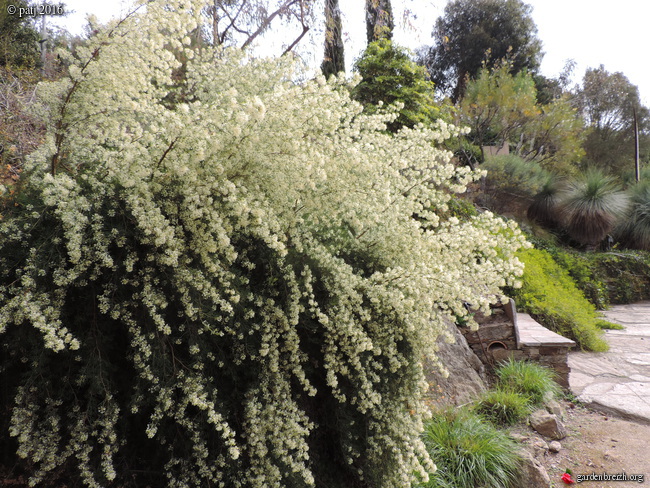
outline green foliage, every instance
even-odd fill
[[[528,398],[532,405],[539,405],[546,399],[558,396],[561,390],[559,386],[556,382],[554,373],[549,369],[535,363],[526,361],[518,361],[511,359],[499,365],[495,371],[498,387],[503,390],[517,393]]]
[[[398,102],[403,105],[396,120],[387,125],[393,133],[403,126],[412,127],[420,123],[430,125],[440,117],[440,108],[434,98],[434,85],[428,78],[426,70],[411,60],[406,50],[394,44],[389,39],[381,39],[370,44],[355,64],[354,68],[361,75],[362,81],[352,90],[352,97],[362,103],[367,113],[376,113],[383,104],[390,105]]]
[[[481,395],[474,406],[474,411],[483,417],[496,424],[507,425],[511,425],[516,423],[527,416],[531,411],[531,401],[529,396],[512,388],[504,388],[497,386],[497,388],[489,390]]]
[[[486,182],[488,186],[488,191],[500,193],[503,198],[507,198],[507,195],[515,195],[521,197],[531,198],[542,190],[552,176],[535,161],[527,161],[515,155],[502,155],[488,158],[481,168],[488,171]]]
[[[560,214],[563,224],[571,238],[581,244],[592,248],[599,244],[614,228],[618,219],[624,215],[627,209],[628,201],[626,196],[611,177],[598,170],[592,169],[575,179],[569,182],[566,188],[559,197],[560,201],[557,209]]]
[[[5,200],[0,223],[0,412],[0,450],[11,465],[21,465],[32,485],[119,486],[227,486],[232,488],[330,486],[408,487],[414,477],[434,468],[421,438],[425,414],[422,357],[435,358],[437,341],[453,317],[466,315],[463,299],[486,311],[505,285],[515,285],[523,268],[513,255],[526,242],[517,227],[486,212],[463,222],[434,213],[479,176],[450,162],[450,155],[435,144],[461,132],[452,126],[385,132],[386,115],[365,115],[344,84],[321,76],[307,82],[288,57],[274,60],[249,58],[241,51],[192,45],[206,3],[198,1],[148,1],[146,10],[102,29],[66,59],[70,76],[40,86],[48,131],[45,142],[31,157],[20,193]]]
[[[561,267],[565,269],[588,300],[598,309],[605,309],[611,304],[625,304],[650,299],[650,256],[647,252],[637,251],[616,250],[611,252],[582,252],[572,249],[563,248],[538,238],[530,237],[535,247],[546,250]]]
[[[505,60],[493,69],[484,67],[478,72],[476,77],[471,79],[467,85],[465,94],[460,103],[461,121],[472,129],[471,133],[475,143],[481,145],[495,145],[500,146],[512,139],[516,139],[520,129],[529,119],[538,115],[539,111],[536,105],[536,92],[532,77],[526,71],[511,75],[511,64]]]
[[[516,443],[504,433],[496,429],[492,424],[485,422],[478,416],[462,409],[450,409],[435,413],[431,421],[427,424],[423,435],[424,441],[437,467],[435,474],[430,475],[429,482],[419,486],[431,488],[503,488],[513,486],[521,462]]]
[[[607,350],[607,344],[601,336],[601,332],[597,324],[599,317],[594,307],[584,296],[576,286],[566,270],[561,267],[556,263],[547,251],[535,249],[529,249],[518,252],[519,259],[526,265],[521,288],[513,291],[515,299],[520,309],[533,315],[544,326],[558,333],[575,341],[579,347],[585,350],[600,351]]]
[[[432,33],[436,43],[428,52],[424,53],[424,62],[438,88],[452,96],[453,101],[458,101],[463,95],[466,80],[477,76],[482,67],[489,66],[507,57],[512,60],[512,72],[517,73],[525,69],[535,73],[541,61],[541,41],[536,37],[537,29],[531,15],[531,7],[520,0],[455,0],[447,3],[443,16],[437,19]]]
[[[37,64],[39,59],[38,46],[39,34],[31,24],[32,17],[27,15],[20,17],[17,13],[11,14],[8,11],[8,7],[12,6],[17,9],[24,8],[28,6],[27,2],[23,0],[0,0],[0,67],[15,68],[13,69],[34,68]]]
[[[534,198],[527,210],[527,218],[532,221],[536,222],[550,230],[558,229],[561,225],[560,217],[558,214],[557,209],[561,187],[556,177],[550,176],[543,184],[538,194]]]
[[[650,181],[647,180],[630,188],[628,192],[630,195],[630,210],[626,218],[620,222],[615,232],[617,236],[626,246],[637,249],[650,250]]]
[[[461,121],[472,129],[470,137],[475,145],[492,145],[500,147],[510,143],[510,153],[527,160],[535,160],[546,169],[550,169],[559,174],[570,174],[575,172],[575,165],[583,156],[582,144],[584,136],[583,123],[566,97],[560,97],[545,105],[539,105],[533,76],[525,70],[513,75],[511,62],[504,60],[492,69],[482,68],[476,77],[468,82],[465,95],[460,104]]]
[[[588,68],[584,74],[582,85],[576,95],[576,101],[590,129],[585,145],[586,154],[585,161],[587,165],[599,167],[616,174],[620,174],[634,168],[634,111],[636,111],[641,136],[640,141],[640,152],[643,160],[647,160],[650,150],[650,140],[644,136],[650,126],[650,111],[641,102],[638,87],[632,84],[622,72],[609,73],[602,65],[597,68]]]

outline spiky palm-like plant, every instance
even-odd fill
[[[559,197],[558,213],[569,235],[580,244],[593,248],[601,241],[614,229],[618,219],[624,215],[628,207],[628,198],[620,189],[612,177],[605,175],[601,170],[589,170],[582,176],[570,182]]]
[[[650,250],[650,181],[646,181],[635,186],[630,189],[630,212],[627,218],[617,227],[616,232],[617,237],[629,247],[646,250]]]
[[[529,220],[538,222],[541,225],[549,229],[554,229],[559,227],[560,223],[557,210],[558,198],[561,188],[559,181],[554,176],[550,176],[543,185],[540,191],[534,198],[532,203],[527,210],[527,216]]]

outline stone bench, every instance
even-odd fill
[[[537,362],[554,370],[558,376],[558,383],[565,388],[569,387],[568,378],[570,370],[568,363],[568,352],[570,348],[576,346],[575,342],[547,329],[533,319],[529,314],[521,313],[516,313],[514,323],[517,350],[524,353],[524,358]]]
[[[471,331],[465,328],[461,330],[472,350],[487,366],[492,367],[501,361],[510,358],[518,360],[530,360],[552,369],[556,372],[558,382],[563,388],[568,388],[568,377],[570,369],[568,365],[568,352],[570,348],[575,346],[575,342],[559,335],[547,329],[533,319],[530,315],[517,312],[512,298],[505,306],[494,309],[492,315],[476,317],[480,325],[478,331]]]

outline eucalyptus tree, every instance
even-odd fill
[[[325,0],[325,41],[324,58],[321,66],[321,70],[324,76],[328,77],[345,71],[344,46],[342,36],[342,29],[341,12],[339,4],[339,0]]]
[[[394,18],[391,0],[365,0],[365,7],[367,44],[382,39],[386,39],[391,40],[393,36],[394,24]]]
[[[576,93],[577,104],[590,129],[585,145],[587,164],[595,165],[609,171],[621,173],[634,167],[635,137],[634,124],[636,116],[640,135],[642,157],[647,159],[650,153],[650,143],[648,139],[650,132],[650,111],[641,102],[638,87],[630,82],[628,78],[621,72],[610,73],[601,64],[598,68],[588,68],[585,73],[582,82]]]

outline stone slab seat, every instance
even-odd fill
[[[564,347],[568,348],[576,346],[575,342],[560,335],[546,328],[537,322],[527,313],[516,313],[515,329],[517,344],[518,348],[525,347]]]
[[[576,345],[574,341],[566,338],[546,328],[534,320],[529,314],[516,312],[513,316],[517,349],[523,352],[524,358],[535,361],[554,370],[557,375],[556,380],[563,388],[569,389],[568,350]]]

